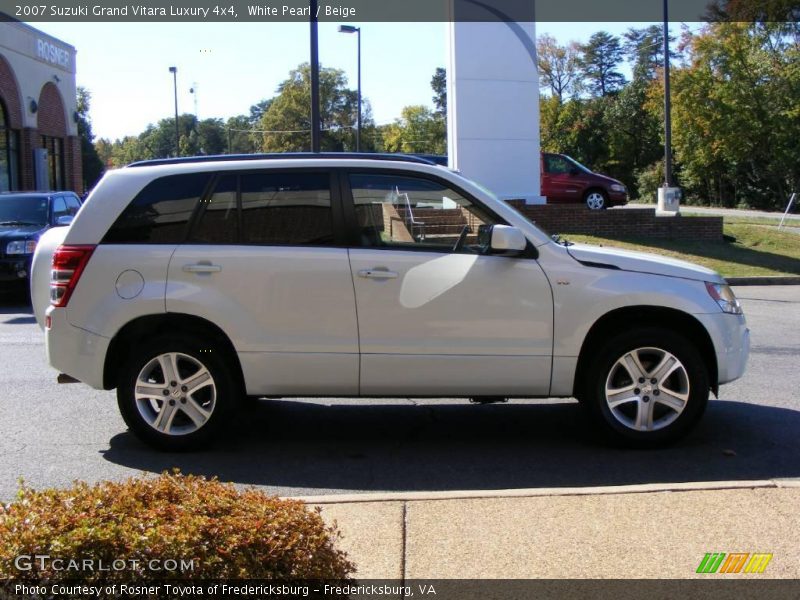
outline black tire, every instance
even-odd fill
[[[214,345],[199,338],[182,336],[162,336],[148,341],[134,348],[127,363],[122,367],[117,384],[117,397],[119,409],[126,424],[137,437],[154,448],[167,451],[182,451],[198,449],[208,445],[235,413],[242,402],[242,394],[230,364],[231,358],[224,353],[214,352]],[[148,419],[157,417],[164,404],[156,409],[157,401],[137,401],[135,395],[137,379],[144,369],[160,356],[169,353],[178,353],[178,370],[195,366],[194,360],[208,370],[213,384],[197,391],[195,399],[208,415],[200,426],[189,418],[181,404],[186,405],[190,394],[182,394],[176,390],[177,397],[168,396],[163,402],[171,401],[175,415],[170,421],[172,425],[177,419],[187,431],[181,432],[181,426],[176,426],[175,432],[166,433],[158,430]],[[168,382],[159,383],[163,377],[159,368],[155,367],[156,376],[152,378],[153,386],[164,385],[169,392]]]
[[[586,206],[591,210],[605,210],[608,206],[608,198],[606,193],[600,189],[590,189],[585,194],[583,199]],[[599,201],[599,205],[595,203]]]
[[[696,424],[705,410],[709,396],[709,378],[706,364],[695,346],[682,335],[659,327],[642,327],[613,337],[595,352],[581,391],[582,402],[604,439],[614,444],[632,447],[656,447],[671,443],[686,435]],[[653,385],[648,378],[643,384],[633,383],[642,386],[618,396],[634,395],[641,400],[617,405],[613,412],[606,398],[607,382],[614,390],[628,386],[629,369],[618,366],[617,361],[632,352],[636,352],[642,366],[653,368],[658,360],[667,356],[658,352],[670,353],[683,366],[661,382]],[[649,408],[653,424],[663,423],[661,427],[647,431],[635,429],[640,407]],[[682,382],[689,388],[681,390],[687,398],[680,412],[662,402],[671,401],[670,392],[680,387]]]

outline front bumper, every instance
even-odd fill
[[[736,380],[744,374],[750,350],[750,332],[743,315],[733,315],[722,312],[718,313],[695,315],[706,328],[710,335],[715,348],[718,368],[718,384],[724,384]]]
[[[50,327],[45,329],[45,344],[49,364],[55,369],[97,389],[103,389],[103,379],[106,353],[110,344],[110,340],[74,326],[68,322],[65,308],[57,308],[50,306],[45,314],[50,317]]]
[[[0,282],[27,281],[29,277],[32,258],[32,255],[18,255],[9,257],[0,258]]]
[[[626,205],[629,199],[627,193],[623,192],[608,191],[609,206],[619,206]]]

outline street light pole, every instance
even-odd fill
[[[357,153],[361,151],[362,108],[361,66],[361,28],[344,25],[339,26],[339,32],[346,33],[357,33],[357,102],[358,106],[357,113],[356,148]]]
[[[663,0],[663,11],[664,21],[663,28],[664,60],[664,93],[665,99],[664,103],[665,113],[665,163],[664,168],[665,182],[664,187],[669,188],[673,187],[672,170],[671,139],[672,135],[671,118],[670,66],[669,35],[668,6],[668,0]]]
[[[177,88],[177,67],[171,66],[168,70],[173,74],[174,86],[174,99],[175,121],[175,140],[176,144],[175,157],[179,156],[180,152],[179,143],[179,134],[178,111]]]

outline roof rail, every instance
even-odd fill
[[[167,165],[198,163],[238,161],[297,159],[360,159],[407,162],[430,165],[437,165],[434,161],[418,156],[408,154],[331,152],[316,153],[306,152],[298,152],[294,153],[231,154],[223,155],[209,155],[185,157],[157,159],[137,161],[127,165],[128,168],[133,167]]]

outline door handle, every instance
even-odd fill
[[[397,272],[390,271],[386,270],[376,269],[366,269],[358,271],[358,274],[360,277],[370,279],[394,279],[399,276]]]
[[[212,273],[219,272],[223,269],[221,266],[208,263],[200,263],[196,264],[189,264],[183,266],[183,271],[189,273]]]

